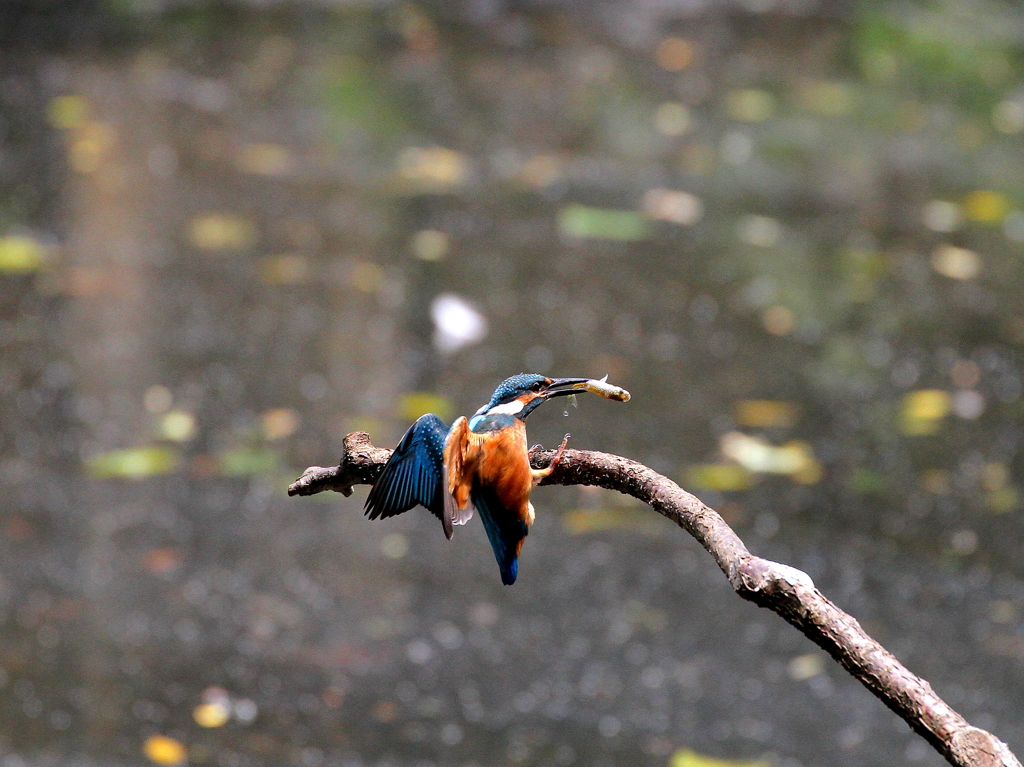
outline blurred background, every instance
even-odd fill
[[[393,446],[412,419],[429,410],[449,419],[480,407],[501,379],[521,371],[601,377],[632,390],[628,405],[587,397],[550,405],[530,418],[530,441],[615,452],[650,464],[718,509],[757,554],[807,570],[818,586],[970,720],[1024,751],[1024,591],[1021,430],[1024,351],[1024,16],[1015,2],[785,0],[461,0],[457,2],[5,0],[0,10],[0,765],[173,765],[337,767],[707,765],[938,765],[944,763],[896,717],[780,618],[736,598],[703,549],[668,521],[616,494],[582,488],[540,488],[516,586],[504,588],[480,524],[460,528],[451,544],[424,510],[374,524],[362,518],[364,493],[287,499],[284,488],[308,465],[336,464],[345,432],[366,429],[378,446]]]

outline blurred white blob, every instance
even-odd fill
[[[468,300],[453,294],[440,294],[432,301],[430,311],[435,327],[433,342],[436,348],[443,354],[451,354],[465,346],[476,344],[485,338],[489,330],[487,319]]]
[[[704,207],[700,199],[695,195],[685,192],[666,189],[651,189],[646,192],[643,198],[642,206],[645,213],[652,218],[682,225],[691,225],[699,222],[703,215]]]
[[[952,202],[940,200],[931,200],[922,208],[922,219],[924,224],[933,231],[947,233],[957,230],[963,224],[963,215],[959,205]]]
[[[932,267],[941,274],[952,279],[963,280],[969,280],[977,277],[981,270],[981,259],[976,252],[948,244],[940,244],[932,253]]]
[[[737,235],[741,241],[759,247],[772,247],[778,242],[782,234],[782,225],[776,220],[767,216],[755,215],[746,215],[741,217],[737,225]]]

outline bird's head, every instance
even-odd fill
[[[512,414],[524,420],[533,410],[548,399],[559,396],[568,395],[586,389],[589,378],[549,378],[541,375],[523,373],[508,378],[498,386],[487,405],[478,414]]]

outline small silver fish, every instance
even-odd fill
[[[585,390],[599,395],[603,397],[622,402],[626,402],[630,400],[630,393],[626,390],[620,387],[607,383],[607,375],[600,379],[592,379],[587,381],[585,385]]]

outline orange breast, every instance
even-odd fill
[[[501,431],[478,434],[469,431],[464,418],[459,418],[453,426],[445,452],[445,463],[449,472],[449,490],[460,508],[465,508],[469,500],[469,493],[474,483],[492,488],[505,509],[525,521],[528,517],[528,502],[532,481],[527,446],[525,424],[517,421],[512,427]]]
[[[521,519],[525,519],[527,515],[526,509],[530,492],[532,488],[532,478],[528,456],[525,426],[517,421],[516,427],[487,435],[483,435],[486,441],[476,468],[476,476],[479,483],[493,488],[505,508],[513,512]]]

